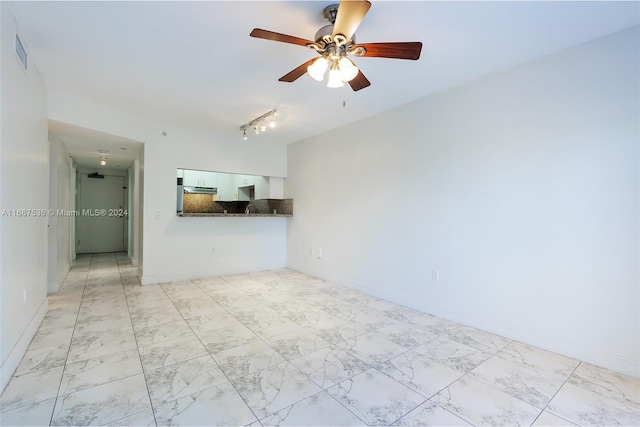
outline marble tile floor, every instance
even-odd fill
[[[308,426],[387,425],[536,425],[640,425],[640,380],[472,328],[440,319],[287,269],[225,276],[142,287],[124,253],[79,256],[59,293],[49,297],[49,311],[18,368],[0,398],[0,425],[217,425],[250,426],[291,425]]]

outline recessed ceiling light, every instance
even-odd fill
[[[127,150],[127,148],[126,147],[122,147],[119,149],[123,150]]]
[[[107,150],[101,149],[97,151],[101,154],[106,154],[110,151]]]

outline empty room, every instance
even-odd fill
[[[0,425],[197,426],[640,425],[640,1],[417,1],[0,1]]]

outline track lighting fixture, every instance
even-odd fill
[[[276,123],[277,109],[274,109],[260,116],[241,126],[240,129],[243,133],[243,140],[247,140],[247,135],[246,133],[247,129],[253,128],[254,134],[258,135],[262,132],[266,132],[267,128],[272,128],[276,127]]]

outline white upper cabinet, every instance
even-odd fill
[[[269,190],[269,183],[267,177],[259,176],[254,176],[255,194],[255,199],[266,199],[270,197]]]
[[[219,173],[217,179],[217,188],[218,200],[227,201],[233,200],[233,196],[231,180],[232,176],[229,174],[223,173]]]
[[[183,185],[188,186],[211,187],[217,187],[218,181],[218,173],[214,172],[203,171],[189,170],[183,170]]]
[[[240,179],[240,181],[238,187],[242,187],[255,185],[255,179],[256,177],[252,175],[239,175]]]
[[[217,187],[218,183],[218,173],[214,172],[203,171],[201,179],[202,179],[202,183],[201,186],[206,187]]]
[[[183,185],[188,186],[202,186],[201,182],[202,178],[202,173],[201,171],[191,170],[184,170],[183,175]]]

